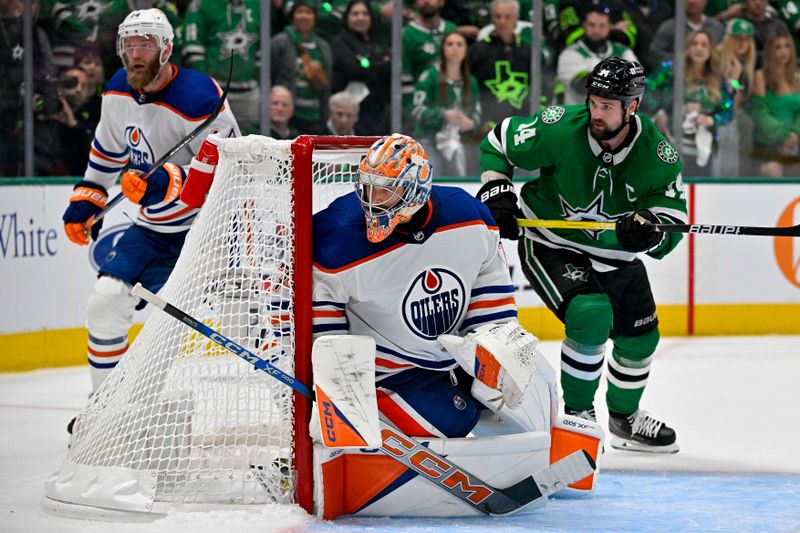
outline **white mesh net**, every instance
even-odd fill
[[[58,473],[47,484],[47,496],[57,501],[115,509],[151,511],[160,504],[251,504],[292,501],[295,488],[293,390],[253,367],[165,313],[154,310],[124,358],[92,398],[76,422],[68,456]],[[177,264],[160,297],[293,376],[296,335],[311,335],[296,331],[292,304],[295,240],[310,237],[297,235],[292,225],[293,196],[291,142],[253,136],[227,140],[220,148],[220,162],[206,202],[189,234]],[[316,212],[336,197],[351,191],[357,163],[367,146],[357,149],[337,148],[314,151],[313,178],[313,205]]]

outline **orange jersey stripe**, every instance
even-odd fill
[[[123,354],[128,350],[129,345],[126,345],[124,348],[110,352],[103,352],[97,351],[91,348],[92,347],[87,347],[89,353],[96,357],[111,357]]]
[[[314,261],[314,267],[325,273],[336,273],[341,272],[378,258],[399,248],[406,245],[403,243],[399,243],[382,251],[353,262],[338,268],[330,269],[323,267],[318,263]],[[485,226],[491,230],[497,230],[498,226],[488,226],[483,220],[473,220],[471,221],[439,227],[435,232],[436,233],[472,226]]]
[[[196,209],[192,207],[188,206],[183,209],[175,213],[168,215],[160,217],[153,217],[149,216],[144,212],[144,208],[139,209],[141,214],[146,220],[156,222],[168,220],[172,219],[177,218],[194,209]]]
[[[472,221],[463,222],[440,227],[436,231],[436,233],[472,226],[479,226],[481,225],[486,226],[491,229],[497,229],[497,226],[489,226],[482,220],[470,220]]]
[[[314,261],[314,266],[320,270],[327,273],[337,273],[370,261],[395,250],[405,245],[405,243],[399,243],[382,251],[341,267],[334,269],[326,269]]]
[[[128,157],[122,160],[112,158],[99,152],[96,148],[92,147],[90,150],[91,155],[104,160],[121,165],[125,165],[128,161]]]
[[[382,413],[403,432],[412,437],[438,437],[429,432],[416,421],[389,396],[383,390],[378,390],[377,395],[379,410]]]
[[[512,297],[507,298],[494,300],[487,300],[475,302],[468,306],[468,311],[476,309],[488,308],[493,307],[497,307],[505,305],[511,305],[515,304],[515,299],[516,298]]]
[[[376,366],[380,366],[386,368],[391,368],[395,369],[400,368],[407,368],[415,366],[409,363],[399,363],[381,358],[376,356]]]
[[[345,311],[312,311],[312,318],[340,318],[345,316]]]

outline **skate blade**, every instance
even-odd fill
[[[661,446],[650,446],[634,441],[622,438],[612,435],[610,443],[612,448],[624,451],[632,451],[648,453],[671,454],[677,453],[679,451],[679,447],[677,443]]]

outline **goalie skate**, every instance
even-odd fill
[[[645,411],[638,410],[629,416],[610,413],[609,422],[609,429],[612,435],[611,440],[612,448],[629,451],[636,451],[652,453],[675,453],[679,451],[674,430]]]

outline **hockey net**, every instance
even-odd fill
[[[58,472],[46,484],[47,499],[59,506],[160,513],[175,507],[295,503],[312,512],[312,448],[308,433],[310,402],[271,376],[257,370],[165,313],[153,311],[124,358],[90,400],[76,421],[68,454]],[[357,165],[374,138],[352,137],[301,137],[294,141],[278,141],[257,135],[223,141],[215,179],[174,270],[160,296],[306,384],[310,384],[311,306],[311,214],[352,189]]]

